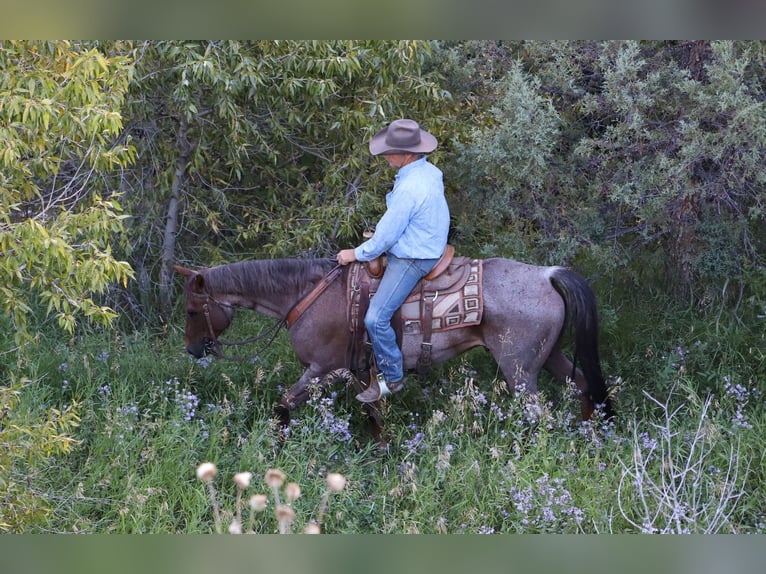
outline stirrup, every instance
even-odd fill
[[[389,387],[382,373],[378,373],[375,378],[371,380],[370,384],[366,390],[356,395],[356,399],[364,403],[369,403],[379,401],[382,397],[390,395],[393,391]]]

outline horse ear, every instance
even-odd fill
[[[180,274],[185,277],[190,277],[196,272],[178,265],[172,265],[173,269]]]
[[[203,275],[196,271],[177,265],[172,265],[173,269],[180,274],[185,277],[192,277],[191,286],[192,291],[196,293],[204,293],[204,279]]]
[[[192,292],[197,293],[205,293],[205,281],[203,275],[197,272],[191,282],[191,286]]]

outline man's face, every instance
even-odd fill
[[[398,169],[417,159],[417,154],[407,153],[392,153],[386,154],[384,156],[390,167]]]

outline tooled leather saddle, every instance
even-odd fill
[[[454,247],[448,245],[443,255],[432,270],[419,282],[394,316],[392,322],[400,348],[406,336],[420,340],[420,353],[417,363],[417,372],[423,376],[431,367],[431,337],[434,332],[460,328],[480,324],[483,313],[482,274],[484,261],[465,257],[454,257]],[[351,334],[347,359],[352,371],[365,372],[369,370],[372,358],[371,351],[364,325],[364,318],[371,299],[376,293],[385,268],[385,258],[371,262],[351,264],[346,279],[347,318]]]

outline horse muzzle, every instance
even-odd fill
[[[195,343],[191,344],[187,344],[186,349],[194,358],[199,359],[208,354],[215,354],[215,342],[206,337]]]

